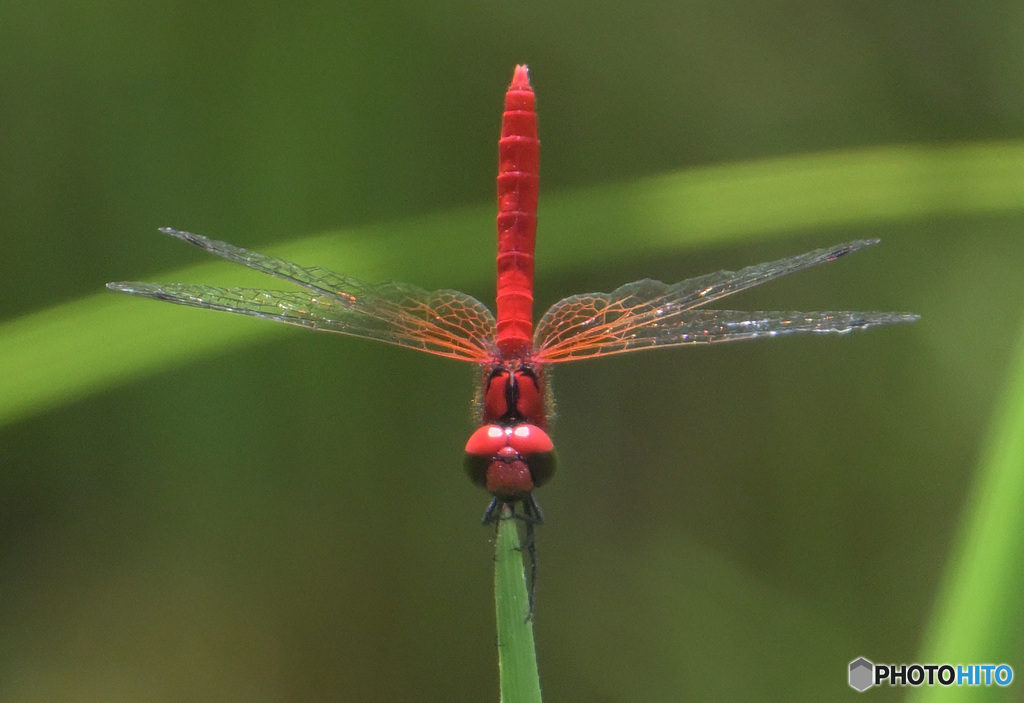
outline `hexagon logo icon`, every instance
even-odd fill
[[[862,692],[869,688],[873,685],[873,664],[865,658],[861,657],[849,663],[849,685],[857,691]]]

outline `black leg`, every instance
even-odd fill
[[[493,497],[482,518],[482,525],[487,525],[493,523],[497,525],[502,518],[502,509],[508,504],[511,509],[511,517],[524,525],[524,538],[519,550],[525,552],[528,563],[528,601],[529,607],[527,621],[532,620],[535,608],[535,597],[537,573],[537,560],[535,538],[535,526],[544,523],[544,516],[534,495],[530,493],[519,501],[518,512],[516,502]]]
[[[534,524],[543,524],[545,521],[542,511],[533,493],[529,493],[526,497],[522,499],[522,514],[521,518],[524,523],[531,522]]]
[[[530,493],[521,501],[522,509],[519,517],[525,528],[525,539],[521,549],[525,550],[529,565],[528,595],[529,605],[527,620],[532,620],[535,609],[537,574],[537,559],[535,535],[535,527],[544,522],[543,514],[534,495]]]
[[[528,588],[528,603],[529,607],[526,621],[532,620],[535,609],[537,574],[537,559],[534,530],[536,522],[525,522],[526,540],[526,548],[530,572]]]
[[[487,525],[493,522],[497,522],[500,518],[500,508],[504,506],[504,501],[500,501],[498,497],[494,497],[485,512],[482,519],[482,525]]]

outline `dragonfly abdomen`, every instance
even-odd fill
[[[497,346],[503,358],[522,357],[530,352],[532,345],[532,319],[534,256],[539,186],[539,145],[534,93],[530,85],[526,66],[517,66],[510,86],[506,94],[499,148],[498,200],[497,309]]]

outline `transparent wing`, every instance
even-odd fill
[[[556,303],[542,318],[535,333],[535,359],[540,362],[556,362],[654,347],[727,341],[798,332],[845,332],[870,326],[914,321],[919,316],[903,313],[849,312],[747,312],[697,309],[713,301],[791,273],[833,260],[843,255],[877,242],[873,240],[861,240],[751,267],[736,272],[720,271],[671,285],[648,279],[625,285],[609,293],[596,293],[573,296]]]
[[[159,284],[128,282],[108,283],[108,289],[184,305],[249,315],[301,326],[381,341],[455,359],[482,362],[494,358],[495,321],[491,312],[476,299],[454,290],[427,291],[411,285],[390,282],[370,284],[318,267],[305,267],[198,235],[166,228],[161,231],[193,244],[219,256],[297,284],[305,291],[281,291],[182,284]]]

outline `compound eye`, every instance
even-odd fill
[[[507,434],[508,428],[493,424],[489,424],[476,429],[468,440],[465,449],[466,454],[491,457],[497,454],[504,447],[508,446]]]
[[[535,425],[517,425],[512,431],[512,436],[508,443],[519,452],[529,467],[529,474],[534,480],[534,487],[539,488],[549,481],[554,475],[558,462],[555,452],[555,446],[546,432]]]
[[[482,426],[472,433],[465,447],[464,468],[473,483],[483,488],[487,488],[487,472],[491,464],[508,445],[505,428],[498,425],[491,424]]]
[[[554,475],[557,463],[552,440],[544,430],[536,426],[524,423],[513,427],[509,435],[509,444],[523,459],[529,467],[530,473],[534,487],[539,487],[545,484]]]
[[[553,452],[553,443],[548,434],[537,426],[524,423],[513,427],[509,437],[509,445],[524,456],[528,456],[539,453]]]

